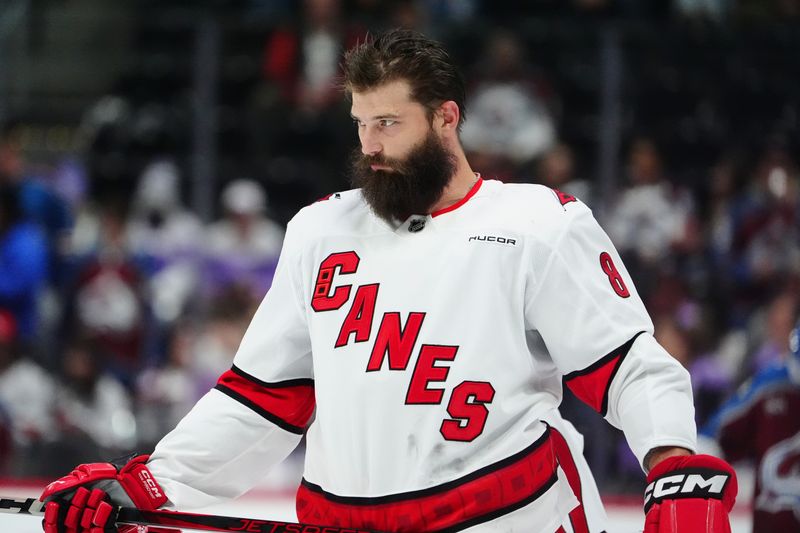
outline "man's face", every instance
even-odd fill
[[[351,114],[357,125],[361,147],[354,152],[352,159],[352,179],[354,186],[361,187],[365,198],[377,215],[387,220],[396,219],[402,221],[412,214],[427,213],[439,198],[455,172],[455,158],[433,129],[424,106],[410,99],[410,89],[406,81],[395,81],[364,93],[353,93]]]

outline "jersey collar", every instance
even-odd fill
[[[476,194],[481,187],[483,180],[480,175],[481,174],[476,173],[477,179],[475,183],[463,198],[451,205],[442,209],[430,213],[430,217],[434,218],[438,216],[455,210],[462,206]]]

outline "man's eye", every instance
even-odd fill
[[[389,119],[381,119],[380,122],[381,127],[386,127],[394,125],[396,122],[395,120]]]
[[[357,119],[353,119],[353,124],[358,127],[360,127],[364,126],[364,123]]]

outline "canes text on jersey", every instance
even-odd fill
[[[379,287],[378,283],[359,285],[351,301],[352,284],[333,285],[335,275],[343,276],[357,272],[360,259],[355,251],[332,253],[320,263],[311,304],[315,312],[337,311],[350,301],[350,306],[342,323],[334,348],[340,348],[351,343],[370,342]],[[404,371],[408,368],[426,313],[422,312],[410,312],[403,326],[399,312],[387,312],[382,316],[366,368],[367,372],[382,371],[384,359],[388,359],[388,371]],[[448,440],[469,442],[478,437],[483,431],[488,415],[486,404],[492,403],[495,391],[488,381],[463,381],[452,389],[447,411],[452,418],[443,420],[439,432]],[[445,383],[449,372],[449,366],[438,366],[438,362],[451,362],[455,360],[459,346],[422,343],[410,378],[405,401],[407,405],[440,405],[444,399],[445,389],[429,386],[434,383]]]

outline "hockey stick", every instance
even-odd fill
[[[377,533],[361,529],[324,526],[269,520],[189,513],[177,511],[159,510],[150,511],[120,506],[114,523],[121,524],[146,525],[213,531],[255,533]],[[44,515],[44,504],[35,498],[6,497],[0,495],[0,512],[5,513],[36,515]]]

